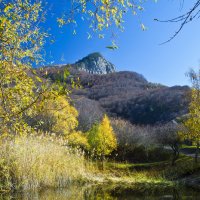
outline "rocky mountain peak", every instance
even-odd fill
[[[110,73],[115,72],[115,66],[104,58],[100,53],[96,52],[91,54],[90,54],[87,56],[76,62],[75,65],[77,69],[85,71],[91,74],[106,74]]]

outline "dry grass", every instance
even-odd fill
[[[98,162],[86,161],[82,152],[76,149],[71,149],[65,146],[62,139],[55,136],[43,135],[37,136],[24,137],[17,137],[11,140],[0,141],[0,191],[23,190],[31,190],[43,188],[60,187],[58,188],[69,186],[75,182],[81,183],[88,181],[99,184],[112,183],[118,185],[123,185],[127,187],[131,186],[131,188],[161,188],[159,187],[169,188],[174,187],[173,181],[170,180],[181,176],[192,169],[193,167],[189,158],[185,157],[177,161],[176,166],[172,168],[170,165],[164,165],[160,162],[158,166],[150,164],[150,169],[145,164],[145,170],[142,164],[138,164],[142,169],[137,170],[136,164],[132,165],[128,163],[115,163],[114,165],[111,163],[105,163],[105,168],[103,171],[98,168]]]
[[[83,180],[86,175],[86,170],[84,157],[79,150],[72,150],[67,147],[62,145],[62,141],[55,138],[57,137],[43,136],[32,136],[30,137],[18,137],[12,140],[5,140],[0,146],[0,190],[12,190],[21,189],[23,190],[40,188],[45,187],[65,187],[70,183],[75,181],[79,181]]]

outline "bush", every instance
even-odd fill
[[[70,135],[66,137],[67,142],[68,140],[68,145],[72,146],[73,147],[80,148],[84,150],[88,150],[89,148],[89,144],[87,139],[86,136],[85,137],[81,131],[77,131],[79,132],[74,132],[70,134]]]
[[[158,133],[158,128],[155,126],[138,126],[134,125],[127,121],[119,119],[113,119],[112,121],[112,125],[116,135],[118,146],[117,150],[116,150],[113,155],[117,155],[116,159],[121,161],[125,161],[127,160],[133,162],[149,162],[165,160],[169,158],[169,153],[165,151],[162,144],[158,139],[159,134]]]

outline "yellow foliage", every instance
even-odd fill
[[[66,97],[67,96],[56,96],[56,98],[55,98],[50,94],[48,94],[48,97],[44,100],[41,101],[43,102],[39,102],[38,107],[39,111],[37,114],[36,118],[40,124],[37,129],[41,129],[44,131],[52,132],[58,134],[65,135],[69,135],[78,125],[78,121],[77,119],[78,115],[78,111],[71,105],[70,104]]]
[[[110,121],[107,115],[104,115],[104,116],[100,124],[94,124],[90,131],[88,132],[87,136],[91,151],[92,151],[96,152],[94,153],[100,156],[101,155],[109,155],[112,151],[116,149],[117,145],[117,142],[115,134],[112,127],[110,123]]]
[[[39,92],[35,92],[37,87],[36,82],[30,75],[32,63],[40,60],[39,52],[44,42],[45,35],[36,24],[42,19],[42,13],[41,2],[20,1],[16,0],[10,1],[1,0],[0,3],[0,42],[1,46],[0,51],[0,132],[1,136],[5,134],[6,135],[24,134],[30,129],[27,124],[23,119],[24,116],[30,116],[34,109],[34,102],[37,101],[37,97],[41,92],[43,90],[36,90]]]
[[[85,135],[83,135],[83,133],[79,131],[75,132],[74,132],[70,134],[70,135],[66,137],[67,140],[69,145],[73,147],[79,147],[86,150],[89,149],[89,144],[87,139]]]
[[[186,139],[188,139],[196,143],[198,143],[200,140],[200,91],[196,89],[192,89],[191,98],[191,100],[189,108],[189,115],[188,119],[184,122],[184,124],[187,129],[187,130],[180,135]]]

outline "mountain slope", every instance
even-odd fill
[[[153,124],[161,122],[166,122],[172,120],[177,117],[186,114],[188,111],[188,101],[187,97],[190,90],[189,87],[185,86],[181,87],[181,86],[168,87],[156,84],[150,83],[144,79],[141,75],[134,72],[118,72],[101,76],[97,75],[81,76],[81,73],[79,76],[81,80],[81,84],[83,88],[78,90],[74,90],[73,94],[79,96],[83,96],[96,101],[113,117],[121,117],[127,119],[133,123],[138,124]]]
[[[59,67],[45,68],[48,73],[47,77],[50,77],[53,81],[58,78],[57,74],[62,75],[66,68],[71,72],[68,80],[68,84],[72,78],[76,81],[79,77],[82,88],[77,89],[73,89],[72,98],[79,99],[79,104],[86,105],[86,104],[80,102],[80,99],[95,104],[94,108],[100,108],[101,112],[106,111],[111,117],[120,117],[126,119],[135,124],[152,124],[171,121],[175,118],[183,115],[188,112],[188,105],[189,101],[187,97],[190,90],[190,88],[186,86],[179,86],[169,87],[148,82],[143,76],[135,72],[127,72],[129,71],[106,73],[104,74],[99,72],[102,67],[101,62],[95,64],[94,71],[90,72],[86,70],[83,71],[78,67],[74,63],[71,68],[67,68],[67,66]],[[85,66],[88,66],[88,56],[85,62],[85,58],[77,63],[85,63]],[[103,56],[95,54],[98,58]],[[80,110],[84,110],[83,106]],[[102,66],[105,70],[105,65]]]

